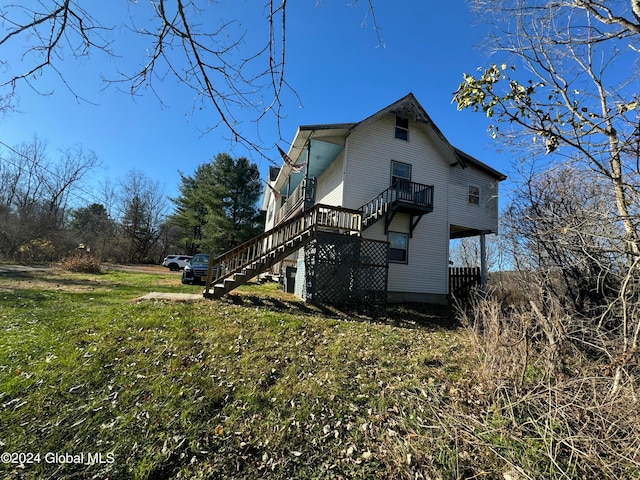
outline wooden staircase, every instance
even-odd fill
[[[320,230],[352,235],[360,235],[362,228],[362,213],[359,211],[324,205],[316,205],[310,210],[303,212],[256,237],[215,258],[210,255],[207,279],[203,295],[207,298],[219,298],[273,266],[312,241]]]
[[[405,212],[411,215],[410,229],[411,233],[423,215],[433,210],[433,187],[412,182],[401,182],[387,189],[357,210],[318,204],[277,225],[272,229],[256,237],[215,258],[210,254],[207,278],[203,295],[207,298],[219,298],[229,292],[272,267],[315,239],[319,230],[352,235],[360,235],[362,231],[381,219],[385,218],[385,233],[396,212]]]

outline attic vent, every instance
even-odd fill
[[[407,118],[396,116],[395,127],[395,138],[403,140],[408,141],[409,127],[409,122]]]

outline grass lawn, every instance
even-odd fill
[[[453,478],[472,475],[473,460],[459,456],[441,409],[454,408],[473,409],[473,354],[446,309],[368,308],[346,312],[338,309],[310,307],[271,285],[250,285],[224,300],[189,303],[139,302],[135,299],[151,291],[198,293],[200,287],[182,286],[176,273],[151,274],[110,270],[98,275],[76,274],[55,270],[0,276],[0,444],[0,452],[16,452],[0,466],[2,477],[26,479],[57,478],[163,479],[174,478]]]

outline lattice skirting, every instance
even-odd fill
[[[360,237],[320,232],[315,240],[305,248],[305,276],[306,298],[309,302],[335,304],[361,302],[370,302],[381,303],[386,301],[387,295],[388,267],[388,242],[369,240]]]

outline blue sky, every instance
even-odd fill
[[[451,100],[464,72],[472,72],[491,61],[477,47],[486,33],[486,27],[477,26],[463,1],[427,2],[421,0],[375,1],[375,13],[385,47],[380,47],[365,2],[318,0],[288,1],[286,78],[301,100],[291,93],[285,93],[280,139],[273,117],[266,116],[258,127],[249,121],[240,127],[249,138],[266,146],[265,153],[276,162],[281,163],[274,146],[278,142],[285,150],[299,125],[359,121],[407,94],[413,93],[452,144],[507,174],[510,168],[508,155],[498,153],[499,145],[490,139],[486,131],[489,122],[482,114],[457,111]],[[146,45],[123,28],[117,27],[104,35],[113,42],[115,57],[97,55],[78,61],[67,54],[58,65],[65,79],[85,101],[78,101],[50,69],[31,83],[43,92],[53,91],[52,95],[42,96],[24,85],[19,86],[17,111],[0,120],[0,141],[10,145],[27,142],[36,135],[47,142],[50,154],[54,157],[56,149],[78,144],[97,153],[103,166],[94,172],[92,181],[97,182],[106,177],[115,180],[135,168],[160,183],[169,196],[176,196],[180,171],[188,175],[219,152],[247,156],[260,165],[263,176],[270,162],[230,140],[228,132],[221,127],[202,134],[217,121],[210,108],[193,111],[193,94],[170,79],[154,85],[165,106],[149,90],[134,98],[126,92],[126,85],[105,87],[100,77],[116,78],[119,72],[129,70],[144,58]],[[238,19],[233,28],[246,33],[241,47],[249,52],[266,39],[268,34],[262,1],[222,0],[205,6],[211,11],[202,19],[215,25],[226,19]],[[122,0],[92,12],[107,25],[116,25],[131,17],[140,26],[150,15],[140,5]],[[16,50],[0,52],[10,65],[21,65]],[[87,190],[87,202],[97,201]]]

